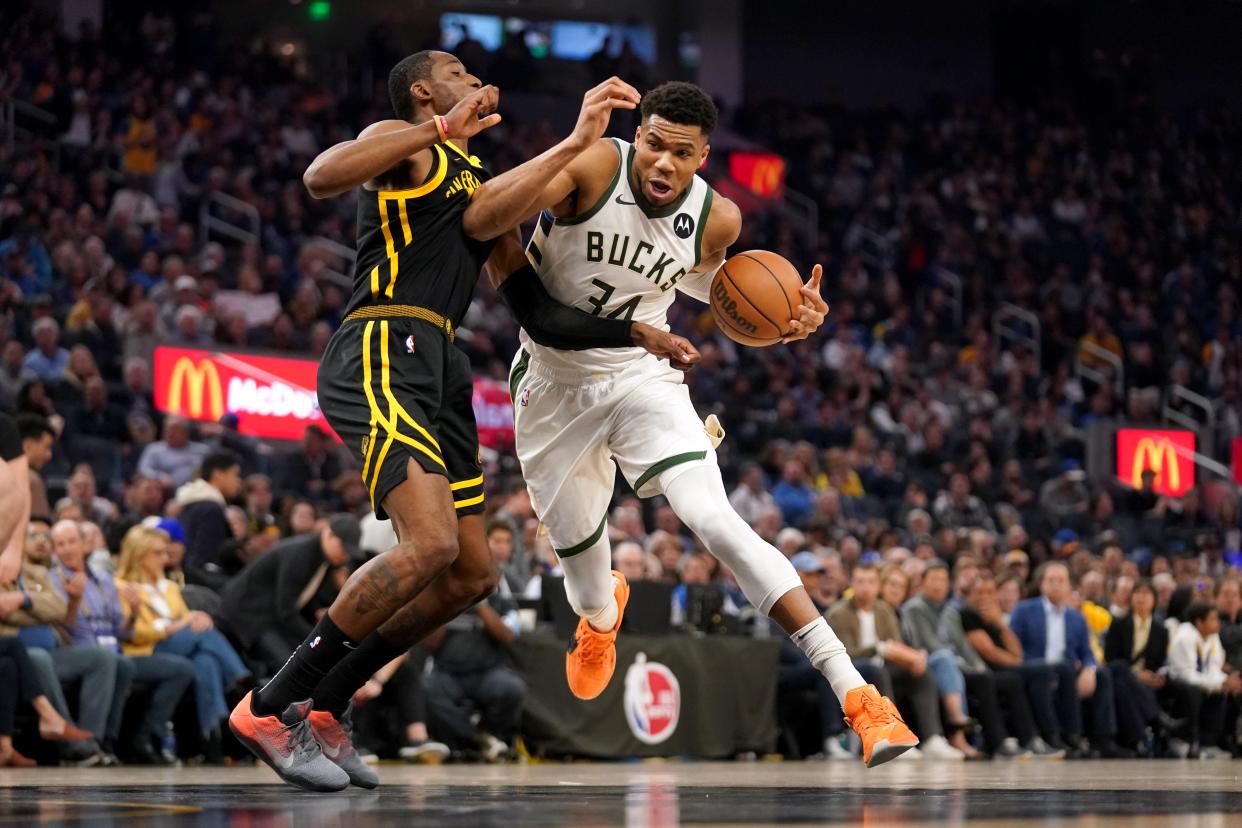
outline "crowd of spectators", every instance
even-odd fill
[[[1242,171],[1233,155],[1242,126],[1227,110],[1172,114],[1128,83],[1124,92],[1058,103],[934,102],[917,114],[768,104],[725,113],[724,122],[787,158],[789,186],[810,194],[818,208],[818,233],[810,239],[778,209],[749,203],[740,247],[769,247],[800,263],[823,262],[832,312],[822,332],[790,347],[740,349],[713,329],[703,306],[680,299],[669,321],[699,344],[704,361],[686,378],[701,414],[718,413],[729,432],[719,453],[738,513],[790,557],[867,676],[889,691],[944,757],[1235,751],[1242,635],[1237,569],[1242,560],[1238,493],[1226,482],[1202,483],[1178,498],[1157,494],[1152,473],[1138,487],[1084,473],[1086,431],[1094,424],[1157,423],[1170,384],[1205,395],[1214,407],[1199,450],[1223,460],[1242,427],[1237,285],[1242,281]],[[191,701],[189,741],[217,759],[221,713],[234,693],[271,672],[330,602],[349,567],[384,543],[355,469],[331,437],[313,426],[296,445],[271,445],[240,434],[232,413],[211,424],[161,414],[152,395],[152,352],[159,343],[318,355],[339,322],[347,289],[332,272],[341,264],[313,240],[353,243],[353,199],[310,200],[299,179],[315,153],[387,114],[384,94],[342,96],[314,78],[307,62],[260,41],[242,48],[217,39],[210,15],[111,9],[106,32],[86,24],[72,38],[31,11],[0,11],[0,96],[36,105],[57,119],[48,134],[0,144],[0,406],[22,415],[23,449],[34,473],[34,508],[22,580],[0,587],[25,598],[0,601],[0,633],[21,634],[27,656],[0,654],[0,673],[20,676],[0,708],[0,762],[8,761],[5,709],[31,702],[43,735],[70,732],[63,755],[77,761],[172,761],[168,728],[183,697]],[[505,574],[503,592],[369,683],[359,694],[368,718],[396,717],[402,737],[389,747],[412,759],[447,752],[431,735],[494,759],[510,749],[521,680],[503,669],[518,597],[534,596],[557,565],[508,452],[488,455],[489,543]],[[685,586],[717,585],[721,610],[760,632],[730,574],[704,553],[666,505],[619,492],[608,522],[618,567],[632,579],[670,582],[678,622],[693,627]],[[782,719],[791,741],[834,756],[848,751],[838,713],[797,655],[781,664]],[[482,285],[458,338],[480,375],[501,380],[516,346],[516,328],[494,293]],[[510,115],[471,149],[503,168],[550,145],[552,127]],[[199,212],[214,191],[252,205],[261,221],[253,242],[225,243],[199,234]],[[1040,324],[992,325],[1005,302],[1035,312]],[[111,692],[77,693],[84,678]]]

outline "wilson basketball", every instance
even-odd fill
[[[753,250],[737,254],[727,260],[715,276],[711,287],[710,306],[717,325],[731,340],[747,346],[763,347],[778,343],[789,331],[789,324],[801,302],[799,290],[803,284],[797,269],[781,255],[765,250]]]

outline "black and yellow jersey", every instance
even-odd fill
[[[466,236],[462,228],[462,217],[473,193],[491,175],[475,156],[468,156],[450,141],[432,146],[433,164],[425,182],[409,189],[380,191],[359,189],[357,217],[357,255],[354,276],[354,289],[346,312],[388,305],[415,306],[433,311],[457,326],[468,309],[478,276],[494,245],[494,241],[477,241]]]

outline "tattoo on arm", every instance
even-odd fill
[[[358,615],[366,615],[377,610],[391,607],[400,599],[399,579],[388,562],[381,555],[359,571],[359,581],[356,588],[358,592],[354,609]]]

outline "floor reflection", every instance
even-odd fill
[[[653,775],[627,787],[553,786],[386,786],[377,791],[354,791],[330,795],[303,794],[280,785],[112,786],[97,788],[0,787],[0,825],[87,826],[102,828],[143,825],[240,826],[247,828],[363,828],[396,825],[490,828],[566,827],[581,828],[675,828],[679,826],[760,826],[856,824],[882,826],[930,824],[1061,825],[1103,826],[1112,823],[1219,827],[1238,822],[1242,811],[1242,793],[1097,790],[858,788],[680,787],[674,776]]]

